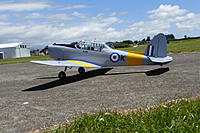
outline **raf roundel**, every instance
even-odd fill
[[[119,61],[120,57],[121,56],[117,53],[115,52],[110,55],[110,60],[115,63]]]

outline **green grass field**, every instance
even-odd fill
[[[183,100],[176,102],[170,102],[167,104],[161,104],[149,109],[142,108],[137,111],[126,114],[114,112],[115,113],[107,112],[109,113],[102,112],[92,115],[85,114],[81,117],[75,118],[75,120],[70,123],[63,124],[56,129],[51,129],[51,128],[41,131],[44,132],[58,133],[73,132],[86,132],[84,133],[93,132],[142,132],[140,133],[147,132],[179,132],[186,133],[184,132],[199,133],[200,131],[200,98],[193,100]]]
[[[199,52],[200,50],[200,39],[188,39],[190,40],[185,40],[171,41],[168,45],[168,53],[173,53],[188,52]],[[133,47],[123,48],[118,49],[120,50],[136,51],[144,52],[146,48],[146,46],[139,46],[137,47]]]
[[[13,58],[0,60],[0,65],[9,64],[24,63],[30,62],[32,60],[50,60],[50,57],[48,56],[33,56],[29,57],[17,58]]]

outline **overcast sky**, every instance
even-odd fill
[[[84,40],[92,40],[95,38],[102,41],[117,41],[129,39],[133,40],[137,40],[145,38],[148,36],[152,36],[161,32],[167,34],[173,33],[177,38],[181,38],[185,35],[192,36],[200,36],[200,7],[199,9],[200,1],[198,0],[39,0],[0,0],[0,43],[15,42],[24,42],[33,46],[36,45],[45,45],[53,43],[61,43]]]

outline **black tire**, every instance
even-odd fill
[[[66,73],[63,71],[61,71],[58,75],[59,79],[63,80],[64,79],[66,78]]]
[[[78,72],[81,74],[85,73],[85,69],[83,67],[79,67]]]

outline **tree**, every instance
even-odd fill
[[[73,42],[70,44],[74,45],[79,43],[78,42]]]
[[[187,39],[187,35],[184,35],[184,38]]]
[[[169,35],[165,35],[166,39],[169,41],[176,39],[174,38],[176,37],[172,34],[167,34]]]
[[[133,42],[136,44],[139,42],[136,40]]]
[[[130,45],[126,43],[122,42],[120,42],[114,45],[116,49],[117,48],[123,48],[131,46]]]
[[[146,44],[146,40],[145,42],[144,39],[143,40],[138,42],[138,45],[145,45]]]
[[[78,42],[73,42],[70,44],[74,45],[79,43]]]
[[[126,41],[122,41],[124,42],[122,43],[133,44],[133,41],[129,40],[125,40]]]

